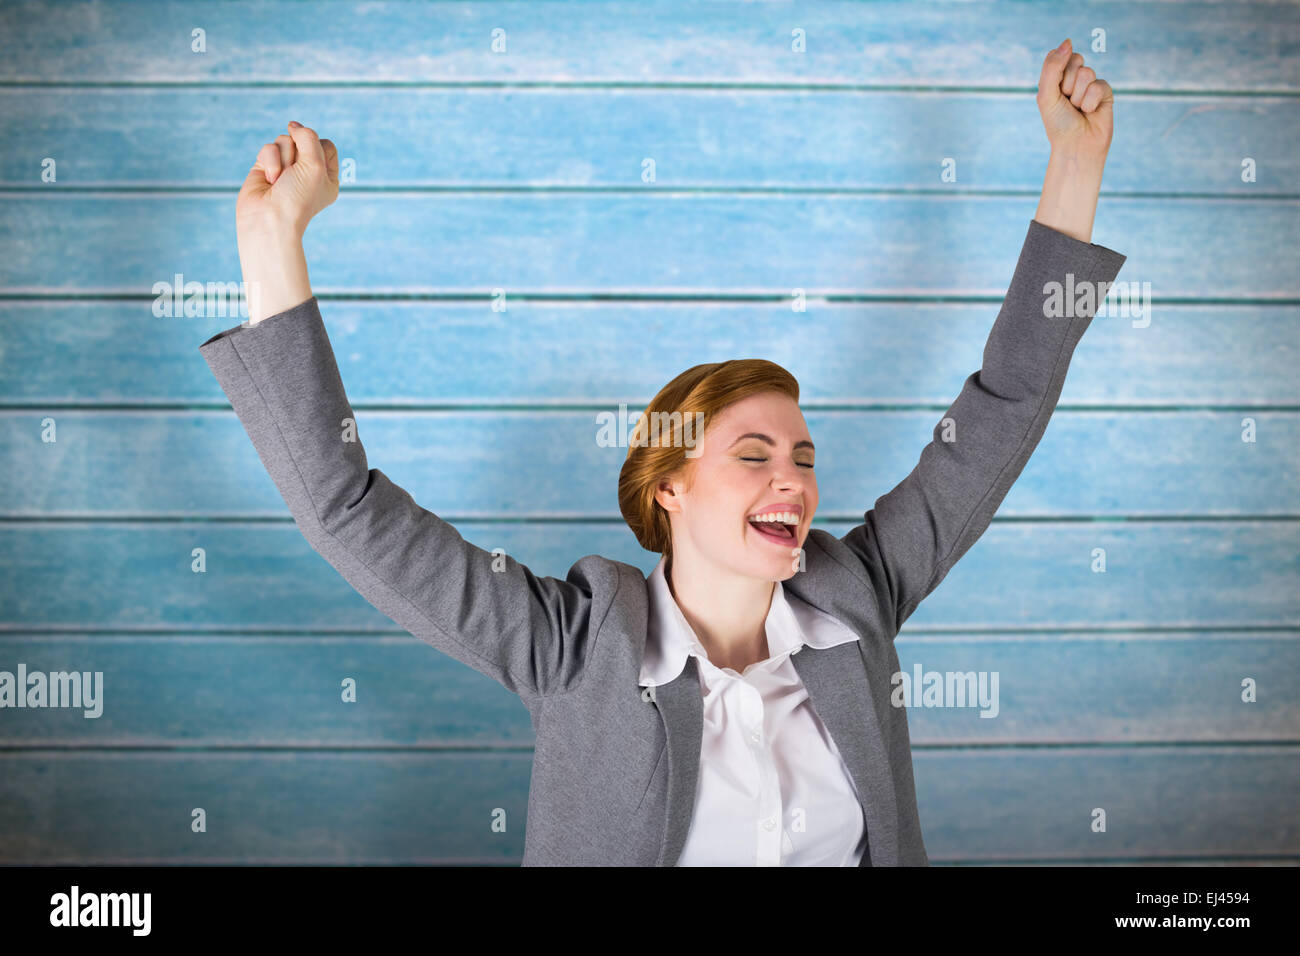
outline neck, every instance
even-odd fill
[[[669,557],[664,570],[671,594],[714,665],[741,673],[749,666],[769,656],[765,625],[775,588],[775,582],[734,574],[689,554]]]

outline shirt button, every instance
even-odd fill
[[[751,739],[756,742],[762,741],[762,733],[758,730],[754,730],[751,735]]]
[[[770,818],[762,822],[763,828],[769,831],[774,829],[776,824],[774,818]]]

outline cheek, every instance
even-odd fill
[[[734,526],[739,519],[748,499],[753,497],[754,492],[749,492],[737,482],[742,476],[726,477],[714,474],[709,476],[711,480],[707,487],[706,493],[697,497],[697,518],[712,528],[728,528]]]

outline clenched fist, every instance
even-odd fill
[[[1110,145],[1113,131],[1113,91],[1107,82],[1098,78],[1093,70],[1083,65],[1083,55],[1073,52],[1068,37],[1059,48],[1048,53],[1043,64],[1038,85],[1037,104],[1053,151],[1080,158],[1104,159]]]
[[[329,139],[319,140],[314,130],[291,121],[288,134],[282,134],[262,147],[240,190],[236,206],[237,231],[242,246],[245,240],[254,241],[262,236],[293,229],[301,236],[312,217],[335,200],[339,191],[339,166],[337,149]]]

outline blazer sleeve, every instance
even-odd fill
[[[539,577],[509,556],[499,556],[466,542],[453,526],[424,508],[378,469],[370,469],[315,297],[253,325],[246,323],[216,334],[199,347],[305,538],[367,601],[413,635],[525,697],[541,697],[565,689],[579,680],[587,651],[592,595],[585,581]]]
[[[1072,354],[1127,257],[1113,250],[1076,239],[1031,219],[1011,283],[984,349],[982,367],[967,378],[958,397],[940,419],[912,472],[880,499],[841,540],[862,561],[876,591],[894,615],[894,634],[984,531],[1036,447],[1057,404]],[[1090,299],[1081,291],[1090,286],[1096,294]],[[1060,311],[1048,306],[1060,302]]]

